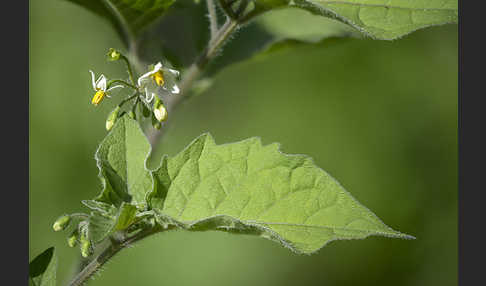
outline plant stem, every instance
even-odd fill
[[[215,4],[213,0],[206,0],[207,4],[207,7],[209,15],[210,25],[211,39],[213,39],[217,33],[218,27],[217,19],[216,8]]]
[[[123,59],[125,61],[130,80],[133,86],[136,86],[136,82],[135,82],[133,73],[129,60],[123,55],[121,55],[121,59]]]
[[[183,95],[189,89],[197,78],[224,43],[229,36],[238,26],[238,21],[228,18],[224,25],[220,29],[216,31],[203,52],[189,68],[184,74],[180,84],[181,93],[177,96],[170,96],[166,103],[166,108],[170,111],[174,110],[178,104],[188,97]],[[79,272],[69,284],[69,286],[78,286],[84,283],[109,260],[121,250],[138,241],[153,234],[172,229],[173,227],[165,229],[158,225],[154,227],[138,233],[122,241],[112,241],[110,245],[104,250],[83,269]],[[152,133],[148,135],[151,145],[155,147],[162,134],[162,132]],[[127,58],[123,55],[121,58],[126,62],[129,75],[133,86],[136,85],[131,67]],[[213,10],[215,19],[214,3],[210,0],[207,0],[209,13]],[[122,101],[120,104],[121,105],[137,96],[137,91],[132,96]],[[121,81],[121,83],[128,84],[128,83]],[[140,99],[137,97],[137,101]]]
[[[169,229],[163,229],[159,225],[154,227],[140,232],[122,241],[118,242],[113,241],[105,250],[94,259],[80,272],[79,272],[69,284],[69,286],[77,286],[81,285],[97,271],[110,259],[116,254],[123,249],[140,240],[156,233],[164,231]]]
[[[137,90],[137,87],[123,80],[115,79],[117,80],[112,80],[108,83],[107,88],[108,88],[115,83],[120,83],[129,87],[133,89]]]
[[[136,91],[133,95],[121,101],[121,102],[117,105],[121,107],[122,106],[127,102],[133,99],[137,96],[138,96],[138,92]]]
[[[186,71],[179,85],[181,92],[178,96],[171,96],[164,102],[169,113],[173,111],[182,101],[188,98],[186,93],[209,62],[215,57],[217,52],[235,29],[238,27],[238,21],[228,18],[223,26],[219,29],[214,38],[210,40],[207,47],[191,66]],[[162,129],[153,131],[147,135],[150,143],[153,147],[157,146],[160,139],[163,133]]]

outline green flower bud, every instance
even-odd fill
[[[107,119],[106,124],[105,126],[107,131],[110,131],[111,129],[114,125],[118,117],[119,109],[120,111],[120,106],[117,106],[109,115]]]
[[[54,231],[58,231],[63,230],[68,226],[71,220],[71,217],[68,215],[63,215],[57,219],[53,225],[53,227]]]
[[[128,112],[128,116],[133,119],[137,119],[136,118],[135,114],[132,110]]]
[[[71,247],[75,247],[77,243],[78,239],[78,233],[79,235],[77,228],[76,230],[72,232],[70,236],[68,238],[68,246]]]
[[[86,258],[87,257],[91,255],[93,251],[92,249],[90,240],[83,234],[81,234],[80,243],[80,248],[82,256]]]
[[[152,125],[155,129],[160,129],[162,124],[160,124],[162,123],[158,121],[155,116],[153,112],[151,117]]]
[[[122,54],[118,51],[112,48],[110,48],[107,54],[107,59],[110,61],[114,61],[119,60],[119,59],[121,55]]]
[[[143,103],[140,104],[141,108],[141,113],[142,113],[144,117],[149,117],[151,113],[150,109]]]
[[[160,122],[167,120],[168,115],[167,111],[165,107],[161,101],[157,96],[155,96],[154,105],[154,115],[156,119]]]

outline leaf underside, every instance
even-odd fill
[[[176,0],[67,0],[81,6],[110,21],[126,44],[138,36],[148,25],[152,23],[165,13]]]
[[[353,27],[362,33],[374,39],[387,40],[393,40],[408,34],[416,30],[428,27],[450,23],[457,23],[458,19],[458,4],[457,0],[417,0],[413,1],[407,0],[340,0],[336,1],[328,0],[256,0],[255,4],[257,8],[256,14],[260,14],[275,9],[290,7],[294,7],[306,10],[316,15],[332,18],[340,21]]]

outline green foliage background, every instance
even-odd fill
[[[250,236],[240,236],[217,232],[194,233],[172,232],[152,237],[120,253],[90,285],[431,285],[456,285],[457,271],[457,24],[420,30],[398,41],[349,40],[326,48],[301,47],[293,51],[276,53],[269,57],[235,65],[218,74],[211,89],[179,108],[160,147],[162,152],[174,155],[201,133],[210,131],[219,145],[259,135],[264,143],[281,142],[284,153],[309,155],[344,186],[355,198],[368,207],[390,226],[418,238],[412,241],[373,237],[365,240],[333,242],[312,256],[299,256],[270,241]],[[64,285],[76,271],[80,251],[67,247],[64,235],[52,231],[52,222],[63,212],[86,211],[79,200],[93,198],[101,191],[93,153],[105,135],[104,122],[115,101],[107,100],[97,108],[90,104],[92,93],[88,69],[111,76],[125,77],[123,66],[103,61],[108,47],[121,48],[122,44],[109,24],[93,14],[70,3],[54,0],[30,0],[30,127],[29,260],[50,246],[55,246],[59,257],[58,285]],[[152,163],[159,163],[160,151]]]

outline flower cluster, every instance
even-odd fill
[[[131,117],[136,119],[136,106],[141,105],[144,117],[152,116],[154,128],[160,128],[162,122],[166,121],[168,117],[167,110],[160,97],[162,95],[172,95],[179,94],[180,90],[176,83],[180,73],[176,70],[164,66],[159,62],[149,67],[149,71],[142,75],[135,81],[129,61],[125,56],[115,49],[110,49],[107,55],[108,61],[117,61],[121,59],[126,62],[131,83],[120,79],[109,80],[102,73],[96,81],[94,72],[90,70],[93,89],[95,93],[91,101],[93,105],[97,106],[102,102],[105,97],[111,98],[112,90],[118,88],[129,88],[134,91],[133,95],[121,101],[119,105],[111,112],[106,121],[106,129],[109,130],[114,126],[116,119],[126,113],[125,111],[120,112],[122,105],[129,101],[134,100],[132,108],[128,113]],[[116,85],[114,83],[121,83]]]

